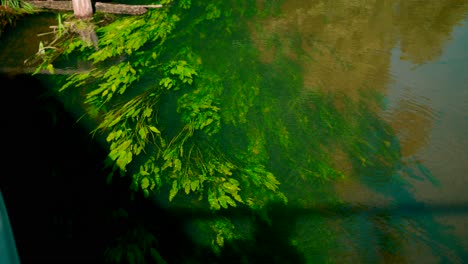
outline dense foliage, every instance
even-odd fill
[[[95,51],[92,46],[79,38],[67,39],[62,55],[69,55],[79,51],[83,59],[91,61],[95,67],[90,71],[72,75],[62,89],[84,87],[88,90],[86,102],[97,108],[104,117],[98,128],[108,134],[107,138],[110,148],[109,158],[115,171],[126,172],[130,169],[133,179],[132,188],[136,191],[141,190],[146,196],[165,185],[170,186],[169,201],[182,191],[186,194],[194,193],[206,198],[212,210],[243,204],[257,209],[274,196],[286,200],[278,189],[279,181],[266,167],[265,160],[250,157],[248,153],[224,153],[218,136],[222,125],[242,121],[250,105],[242,104],[243,109],[231,109],[223,105],[220,99],[226,91],[221,76],[203,65],[200,55],[190,46],[184,45],[184,38],[192,38],[192,30],[211,20],[232,16],[233,9],[221,12],[224,7],[214,5],[192,6],[189,1],[180,1],[169,8],[151,11],[143,17],[132,17],[122,18],[98,29],[99,49]],[[160,122],[160,118],[173,118],[161,114],[160,105],[175,95],[179,97],[175,107],[180,120],[173,120],[170,128]],[[235,25],[231,22],[218,25],[217,34],[229,34],[229,28]],[[189,7],[200,17],[189,17],[185,11]],[[45,60],[43,67],[53,70],[49,60]],[[54,58],[53,52],[45,55]],[[162,5],[171,5],[169,0]],[[186,24],[180,29],[176,30],[181,24]]]

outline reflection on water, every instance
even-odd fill
[[[466,176],[468,155],[467,151],[468,147],[466,135],[468,134],[468,126],[466,115],[468,108],[467,100],[466,75],[466,70],[468,66],[466,46],[468,39],[467,25],[466,20],[459,26],[454,28],[451,38],[444,47],[442,54],[428,63],[421,65],[399,60],[400,50],[396,48],[392,69],[400,78],[389,88],[389,105],[383,116],[393,125],[398,121],[398,113],[412,108],[417,119],[428,118],[434,119],[423,128],[422,124],[406,125],[411,129],[419,131],[426,130],[425,134],[406,139],[408,145],[416,145],[420,141],[425,141],[416,149],[407,156],[426,165],[429,173],[440,182],[440,186],[432,185],[426,181],[412,180],[417,199],[431,204],[462,205],[466,206],[468,195],[464,190],[468,183]],[[466,216],[455,216],[439,215],[436,220],[454,228],[453,233],[460,237],[468,237],[466,226]],[[397,136],[401,139],[405,138],[404,129],[402,133],[397,130]],[[409,104],[402,108],[400,103],[407,100]],[[468,246],[468,242],[463,240],[464,249]]]
[[[428,105],[423,103],[428,103],[426,98],[414,98],[409,94],[405,94],[395,107],[395,109],[392,113],[391,124],[393,130],[397,131],[401,147],[401,153],[404,158],[415,154],[422,147],[426,144],[431,131],[433,122],[436,117],[432,110]]]
[[[462,189],[467,185],[464,175],[466,171],[467,128],[466,121],[466,78],[466,26],[461,24],[468,11],[466,1],[449,1],[296,1],[285,1],[281,6],[282,13],[276,17],[262,18],[250,28],[262,62],[275,65],[282,55],[299,64],[303,78],[303,94],[318,93],[331,95],[330,105],[326,106],[332,115],[340,115],[340,129],[351,131],[351,135],[342,131],[336,133],[331,129],[320,135],[334,163],[348,178],[337,181],[335,189],[339,198],[346,204],[364,209],[360,214],[322,224],[340,232],[336,244],[339,249],[333,257],[341,261],[388,262],[459,262],[465,258],[463,247],[449,234],[454,234],[466,244],[466,216],[460,217],[458,213],[466,214],[468,198]],[[304,223],[314,223],[299,217],[301,233],[297,236],[302,241],[297,245],[312,263],[317,255],[308,245],[316,230],[308,230]],[[443,60],[443,65],[424,75],[414,71],[423,63],[429,68]],[[452,58],[444,58],[451,40],[464,48],[459,48]],[[301,197],[316,190],[299,191],[291,187]],[[457,124],[457,128],[441,127],[442,123]],[[316,111],[317,101],[310,100],[311,110]],[[454,158],[448,160],[439,154],[445,152]],[[455,232],[450,233],[444,225],[456,227]],[[462,26],[457,34],[453,34],[454,26]],[[372,208],[381,208],[378,214]],[[456,198],[448,200],[446,195]],[[439,82],[436,78],[446,78]],[[440,90],[436,94],[431,89]],[[307,189],[301,184],[301,190]]]
[[[271,205],[267,219],[250,218],[243,212],[232,211],[233,215],[242,215],[234,225],[246,235],[237,237],[218,253],[233,262],[240,263],[262,259],[270,263],[376,262],[407,263],[460,263],[466,260],[466,220],[468,196],[465,192],[468,148],[466,70],[468,62],[466,17],[468,5],[460,0],[415,1],[401,0],[350,1],[346,0],[328,1],[267,1],[257,0],[258,14],[246,21],[246,29],[231,39],[224,38],[216,25],[198,28],[187,43],[203,59],[203,66],[223,78],[224,91],[220,97],[225,125],[220,134],[224,150],[243,153],[268,167],[280,180],[282,190],[288,198],[288,205]],[[194,213],[195,221],[187,224],[194,241],[207,247],[203,223],[208,215]]]
[[[51,13],[42,13],[44,14],[36,15],[26,16],[26,18],[22,18],[17,21],[15,27],[1,35],[0,53],[1,63],[0,67],[3,72],[5,67],[18,70],[18,68],[24,67],[24,61],[37,52],[39,48],[39,41],[43,41],[47,46],[47,39],[49,42],[52,36],[51,34],[39,35],[41,33],[47,33],[52,32],[51,26],[51,22],[55,20],[56,15]],[[34,28],[30,26],[34,24]]]

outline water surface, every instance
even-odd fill
[[[350,262],[373,263],[462,263],[466,261],[468,208],[467,180],[468,162],[468,40],[468,5],[463,1],[452,0],[422,1],[308,1],[283,1],[257,1],[258,14],[238,19],[245,23],[244,31],[228,38],[211,30],[217,28],[200,28],[188,41],[195,51],[202,56],[204,65],[222,76],[233,75],[222,80],[228,88],[222,99],[226,106],[237,110],[223,117],[229,125],[220,135],[225,149],[233,152],[247,149],[253,156],[263,160],[282,183],[281,189],[289,199],[287,206],[271,206],[271,225],[239,216],[238,228],[246,233],[257,253],[239,243],[226,250],[226,256],[232,253],[239,259],[268,254],[271,262],[295,259],[294,263]],[[23,67],[17,62],[31,55],[33,49],[16,44],[12,51],[2,44],[2,67]],[[204,238],[190,222],[187,231],[197,243],[205,245]],[[5,37],[7,43],[19,43],[26,36],[18,34]],[[76,99],[63,98],[64,102],[73,103]]]

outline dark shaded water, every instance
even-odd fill
[[[251,239],[227,245],[220,257],[205,253],[210,245],[192,222],[210,220],[210,214],[187,211],[184,206],[172,211],[163,211],[168,216],[160,222],[176,232],[178,243],[170,242],[163,233],[161,251],[170,263],[181,262],[182,257],[169,255],[176,248],[189,259],[212,258],[224,263],[295,263],[353,262],[372,263],[462,263],[467,260],[468,236],[468,195],[466,191],[468,165],[468,49],[467,4],[462,1],[376,1],[285,1],[280,5],[275,1],[257,1],[261,9],[277,9],[275,16],[256,16],[251,21],[247,39],[210,39],[214,48],[206,50],[204,63],[231,67],[229,71],[242,74],[244,79],[259,78],[262,89],[272,91],[259,96],[257,112],[248,116],[250,122],[257,122],[259,131],[251,132],[262,140],[280,138],[294,146],[304,146],[301,151],[283,152],[280,146],[269,147],[270,166],[282,183],[282,188],[289,200],[288,206],[271,205],[271,226],[261,220],[252,220],[242,210],[231,212],[238,219],[237,226]],[[9,169],[2,180],[2,191],[7,202],[16,203],[24,194],[28,199],[11,207],[13,229],[17,228],[18,246],[24,259],[57,258],[56,248],[67,258],[98,258],[110,235],[97,233],[106,226],[106,210],[120,205],[119,195],[102,195],[111,191],[105,185],[97,164],[104,154],[98,144],[87,140],[88,125],[78,126],[74,121],[83,111],[74,99],[57,97],[37,80],[23,75],[10,77],[23,68],[21,62],[37,50],[37,39],[30,39],[31,35],[48,31],[46,21],[55,24],[54,15],[24,18],[12,34],[6,34],[0,46],[1,67],[9,74],[1,85],[9,89],[4,98],[19,101],[15,106],[32,115],[14,114],[5,120]],[[330,161],[345,177],[324,183],[310,176],[311,171],[324,172],[322,162]],[[258,50],[258,72],[250,71],[249,64],[235,60],[243,49]],[[227,146],[234,147],[240,138],[225,138]],[[153,219],[145,210],[136,208],[134,214]],[[17,112],[4,104],[3,113]],[[298,126],[309,121],[307,129]],[[224,46],[234,47],[229,54]],[[281,111],[269,108],[281,105]],[[35,225],[28,225],[30,219],[35,219]],[[48,243],[48,249],[36,247]],[[195,48],[201,41],[193,39]],[[18,90],[22,82],[27,89]],[[35,175],[49,175],[40,179]],[[59,181],[51,175],[60,175]]]
[[[60,101],[51,94],[41,81],[26,75],[1,75],[2,87],[8,88],[3,91],[3,98],[13,101],[8,104],[2,104],[2,112],[6,114],[2,118],[5,156],[2,160],[1,189],[9,215],[21,261],[27,263],[34,261],[49,261],[65,262],[71,260],[97,259],[106,246],[105,214],[112,206],[112,192],[106,187],[97,161],[106,155],[103,149],[92,143],[84,129],[75,125],[75,118],[66,111]]]

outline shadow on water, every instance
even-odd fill
[[[464,204],[449,204],[425,203],[417,199],[408,179],[415,178],[437,184],[428,170],[423,164],[402,158],[399,143],[393,131],[382,121],[377,118],[369,117],[367,124],[361,124],[364,133],[362,137],[367,139],[367,143],[355,147],[352,151],[366,157],[365,163],[359,158],[353,158],[352,162],[360,181],[371,190],[391,199],[389,207],[376,210],[372,208],[365,209],[372,212],[368,217],[368,221],[363,221],[358,226],[370,225],[375,235],[380,253],[390,256],[397,256],[406,251],[403,241],[412,241],[407,245],[418,244],[424,244],[437,259],[443,263],[461,263],[468,258],[459,238],[450,234],[450,227],[443,224],[436,220],[435,216],[461,215],[466,216],[468,207]],[[372,256],[369,260],[375,259]],[[373,234],[368,234],[371,238]]]
[[[88,132],[83,130],[65,110],[60,101],[51,94],[40,80],[25,74],[14,75],[1,73],[2,97],[11,102],[2,104],[2,122],[5,156],[2,160],[1,188],[10,217],[21,261],[25,263],[36,261],[57,261],[61,262],[85,260],[101,260],[100,255],[106,244],[105,223],[105,215],[119,191],[108,189],[103,180],[100,162],[106,154],[103,149],[89,138]]]
[[[52,32],[51,25],[57,24],[56,20],[57,14],[45,12],[43,13],[35,14],[24,16],[16,21],[14,28],[12,27],[1,35],[0,48],[0,57],[2,61],[2,71],[10,71],[14,70],[22,72],[25,67],[24,61],[39,51],[39,42],[42,41],[45,45],[52,40],[53,35],[48,33]],[[4,69],[5,66],[9,69]]]

